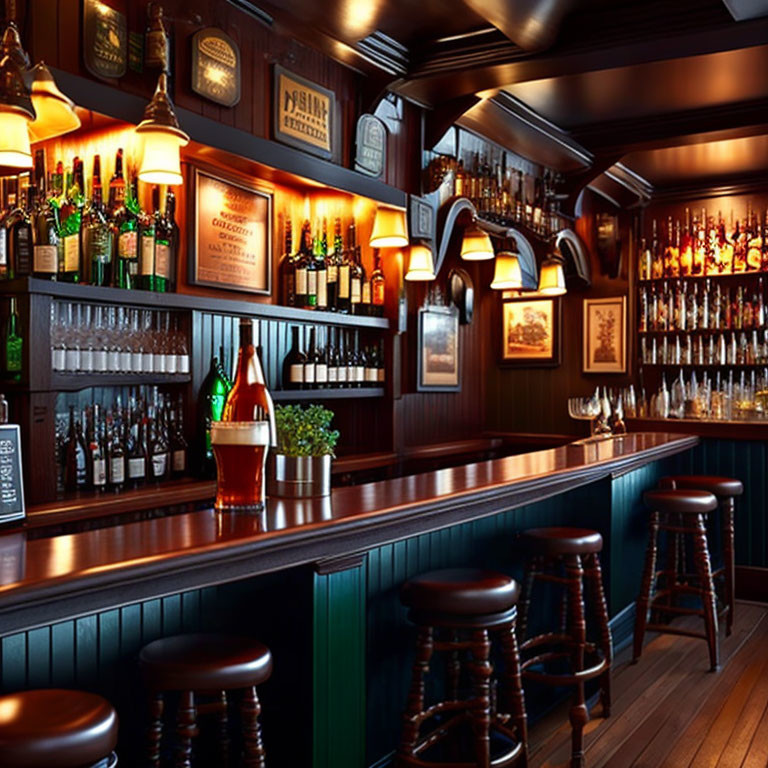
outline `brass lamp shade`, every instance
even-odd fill
[[[407,233],[406,212],[401,209],[384,206],[379,206],[376,211],[373,227],[368,245],[375,248],[394,247],[403,247],[408,246],[409,242]]]
[[[553,258],[549,258],[542,263],[540,272],[538,292],[542,295],[549,296],[560,296],[566,293],[565,277],[562,263],[559,259]]]
[[[0,166],[10,171],[31,168],[33,164],[30,144],[29,124],[36,117],[29,93],[23,81],[22,71],[9,54],[5,55],[0,62]]]
[[[522,275],[518,256],[514,253],[505,251],[501,252],[496,255],[494,276],[490,287],[494,290],[517,290],[522,289]]]
[[[475,261],[493,259],[495,254],[488,234],[476,225],[474,224],[465,230],[462,243],[461,254],[461,259]]]
[[[134,131],[143,141],[143,153],[138,178],[146,183],[171,186],[183,184],[183,179],[180,167],[180,148],[189,142],[189,137],[181,130],[167,91],[167,76],[163,72],[159,78],[155,93],[144,114],[144,119]]]
[[[411,245],[408,268],[405,279],[409,281],[427,281],[435,279],[434,264],[433,255],[431,249],[427,246],[419,243]]]
[[[51,73],[44,63],[40,62],[33,69],[33,81],[31,89],[31,98],[36,114],[36,118],[29,126],[30,138],[34,142],[62,135],[81,127],[81,121],[75,110],[75,104],[59,90]]]

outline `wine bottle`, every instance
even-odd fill
[[[15,203],[14,208],[8,216],[6,222],[8,241],[8,278],[13,279],[31,274],[32,270],[33,244],[31,220],[29,214],[29,198],[33,191],[28,187],[26,193],[19,195],[19,200]],[[12,199],[16,200],[15,194]]]
[[[340,256],[337,256],[338,274],[337,299],[336,306],[338,311],[346,314],[350,312],[350,254],[354,251],[349,241],[349,230],[348,237],[347,247],[341,250]],[[351,231],[354,232],[354,225],[351,225]]]
[[[147,421],[140,407],[137,406],[136,416],[132,426],[133,438],[130,450],[128,454],[128,478],[132,485],[136,487],[144,483],[147,477],[148,451],[146,430],[147,426]]]
[[[303,384],[303,389],[316,389],[316,384],[315,370],[316,366],[316,332],[314,326],[310,330],[310,338],[304,363]]]
[[[315,250],[316,286],[316,309],[323,311],[327,311],[328,307],[327,256],[327,235],[325,231],[325,220],[323,220],[323,229],[317,240],[317,246]]]
[[[72,175],[67,175],[68,183],[64,197],[53,202],[58,208],[58,279],[65,282],[77,283],[82,281],[81,246],[81,233],[84,202],[84,187],[83,164],[79,157],[74,157]]]
[[[149,467],[151,479],[158,481],[165,480],[170,471],[169,448],[164,421],[164,409],[157,399],[157,388],[155,388],[153,404],[149,407],[148,424]]]
[[[6,376],[12,380],[17,381],[21,380],[23,343],[21,332],[21,325],[17,310],[17,300],[15,296],[10,296],[10,309],[6,324],[4,339],[4,365]]]
[[[139,228],[138,271],[138,287],[148,291],[156,291],[156,271],[155,252],[156,230],[156,219],[154,213],[159,210],[159,188],[155,185],[152,190],[152,205],[153,211],[140,211],[138,221]]]
[[[91,198],[90,204],[84,215],[82,230],[84,261],[86,272],[85,281],[92,285],[103,286],[108,286],[112,284],[113,240],[112,233],[103,199],[103,193],[101,179],[101,163],[99,154],[94,156]]]
[[[307,266],[311,258],[311,234],[309,221],[305,220],[302,226],[298,251],[295,260],[295,306],[302,308],[307,307],[308,299]]]
[[[100,412],[100,406],[94,403],[92,411],[92,420],[89,437],[89,449],[91,473],[91,484],[96,491],[101,491],[105,490],[107,482],[107,472],[106,455],[104,442],[103,425]]]
[[[283,305],[288,306],[295,306],[296,282],[296,267],[294,255],[292,252],[292,225],[290,216],[286,214],[284,222],[284,251],[279,264],[279,278],[280,300]]]
[[[136,196],[137,188],[134,180],[122,204],[115,213],[114,223],[117,233],[117,267],[115,279],[116,286],[125,289],[133,289],[137,288],[139,252],[139,208]]]
[[[370,283],[371,303],[372,313],[378,317],[383,317],[384,313],[385,297],[385,280],[383,271],[381,265],[381,258],[378,249],[374,253],[374,269],[371,275]]]
[[[81,429],[75,419],[74,406],[69,407],[69,426],[68,437],[64,451],[65,459],[64,486],[66,491],[74,491],[86,486],[87,480],[86,451]]]
[[[172,473],[176,476],[182,476],[186,473],[188,445],[184,435],[183,418],[183,405],[182,394],[178,395],[178,404],[176,410],[170,410],[171,422],[171,465]]]
[[[337,328],[338,338],[337,363],[337,383],[339,387],[343,388],[347,387],[349,383],[348,376],[348,360],[346,351],[344,330]]]
[[[334,340],[336,329],[332,326],[328,332],[328,343],[326,347],[327,370],[328,388],[334,388],[338,386],[338,352]]]
[[[292,326],[292,345],[283,362],[282,377],[281,383],[283,390],[298,389],[302,389],[304,382],[304,366],[306,362],[306,356],[302,350],[299,326]]]
[[[362,297],[362,284],[364,277],[364,272],[360,263],[360,249],[356,242],[356,233],[354,221],[349,227],[349,240],[351,244],[349,249],[350,267],[349,273],[350,289],[350,314],[359,314]]]
[[[122,490],[125,483],[125,447],[121,430],[121,425],[119,421],[115,419],[114,414],[110,414],[107,418],[107,432],[106,441],[108,448],[108,484],[114,490]]]
[[[211,441],[211,423],[222,419],[225,402],[230,389],[219,368],[219,358],[213,355],[208,372],[199,390],[197,408],[198,419],[197,432],[197,471],[201,477],[216,477],[216,468]]]
[[[327,343],[323,347],[318,339],[315,355],[315,380],[317,389],[322,389],[328,387],[328,354]]]
[[[364,385],[367,387],[373,387],[377,386],[378,371],[377,352],[376,347],[371,346],[367,348],[365,356],[364,381]]]

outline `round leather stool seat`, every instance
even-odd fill
[[[55,689],[42,689],[0,696],[0,764],[5,768],[78,768],[95,764],[109,757],[115,748],[118,734],[118,721],[116,711],[103,697],[86,692]]]
[[[601,534],[593,530],[567,527],[548,527],[526,530],[521,535],[521,545],[533,553],[550,556],[573,554],[591,554],[601,552],[603,545],[603,540]]]
[[[504,612],[509,610],[516,604],[519,592],[518,584],[513,578],[501,573],[480,569],[463,568],[439,570],[423,573],[406,582],[401,591],[402,602],[415,611],[428,614],[445,613],[456,615],[484,615]]]
[[[677,514],[707,514],[716,509],[718,504],[717,499],[711,492],[699,490],[652,490],[644,492],[644,503],[651,510],[662,513]]]
[[[677,475],[663,478],[660,482],[661,488],[672,488],[682,490],[697,490],[706,491],[713,494],[719,498],[730,498],[742,495],[744,489],[741,480],[725,477],[702,475]]]
[[[140,652],[140,664],[145,681],[150,688],[166,691],[211,690],[227,690],[256,686],[268,679],[272,670],[272,656],[267,647],[249,638],[220,634],[185,634],[157,640],[146,645]]]

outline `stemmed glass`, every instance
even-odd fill
[[[573,397],[568,399],[568,408],[569,416],[576,420],[581,420],[590,421],[590,433],[593,437],[598,434],[597,422],[602,410],[602,405],[596,392],[592,397],[587,398],[583,397]]]

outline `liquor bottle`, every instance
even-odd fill
[[[347,247],[341,250],[340,258],[337,253],[338,276],[337,299],[337,310],[342,313],[347,314],[351,311],[350,294],[350,272],[351,266],[350,259],[354,251],[353,245],[350,241],[350,234],[354,237],[354,225],[353,223],[348,231],[348,236]]]
[[[22,364],[23,340],[21,334],[21,325],[17,310],[17,300],[15,296],[11,296],[9,313],[6,323],[4,338],[4,365],[6,376],[15,381],[21,380]]]
[[[315,354],[315,381],[317,389],[322,389],[328,387],[328,344],[322,346],[320,342],[318,332],[318,341]]]
[[[10,212],[8,200],[8,187],[11,180],[4,178],[0,178],[0,280],[5,280],[9,279],[9,265],[8,242],[6,226],[6,221]]]
[[[373,387],[377,386],[378,372],[378,362],[377,357],[378,353],[376,347],[368,347],[365,356],[364,379],[364,385],[367,387]]]
[[[322,231],[316,242],[316,246],[314,250],[316,274],[316,309],[323,311],[328,311],[327,257],[328,253],[326,225],[325,219],[323,219]]]
[[[32,252],[33,276],[40,279],[56,280],[58,267],[58,235],[54,213],[50,203],[46,200],[44,188],[39,186],[31,215],[32,235]]]
[[[105,490],[107,482],[107,470],[106,453],[104,441],[103,425],[99,405],[93,404],[92,417],[89,433],[89,450],[91,477],[91,484],[95,491],[101,491]]]
[[[285,358],[283,363],[282,378],[281,382],[283,390],[296,389],[302,389],[304,382],[304,366],[306,362],[306,356],[302,350],[300,335],[301,328],[298,326],[292,326],[292,346]]]
[[[106,442],[108,450],[108,483],[111,488],[115,490],[122,490],[125,483],[125,447],[121,433],[121,426],[120,421],[115,419],[115,415],[112,414],[107,417],[107,429]]]
[[[646,288],[642,287],[639,292],[639,332],[643,333],[648,331],[648,296]]]
[[[328,329],[328,342],[326,346],[327,371],[328,387],[333,388],[338,387],[338,351],[334,341],[336,330],[333,326]]]
[[[6,222],[8,242],[8,280],[32,274],[33,249],[32,228],[29,213],[28,199],[24,199],[26,195],[19,195],[19,201],[14,203],[14,208],[8,215]],[[27,188],[27,198],[30,193],[30,188]],[[15,202],[17,196],[13,195],[13,199]]]
[[[292,250],[292,226],[290,216],[286,214],[284,226],[284,251],[279,263],[279,273],[280,301],[285,306],[295,306],[296,280],[296,275],[295,271],[296,267],[295,260]]]
[[[295,260],[295,306],[302,308],[307,307],[308,299],[307,269],[308,263],[312,261],[311,246],[311,234],[309,221],[305,220],[302,226],[298,251]]]
[[[198,416],[197,435],[197,471],[202,477],[215,478],[216,474],[216,467],[211,442],[211,423],[222,419],[225,402],[230,388],[220,369],[219,358],[212,356],[208,373],[201,385],[198,395],[197,412]]]
[[[65,460],[64,483],[65,490],[74,491],[85,487],[87,482],[86,449],[81,430],[75,420],[74,406],[69,407],[69,426],[68,437],[64,451]]]
[[[156,279],[155,246],[156,236],[156,219],[154,212],[159,212],[159,188],[155,185],[152,190],[152,211],[140,211],[138,219],[139,230],[138,265],[138,287],[144,290],[155,291]]]
[[[137,288],[139,252],[139,210],[136,181],[131,183],[130,192],[127,192],[123,203],[114,214],[114,224],[117,234],[117,266],[115,278],[116,286],[125,289],[133,289]]]
[[[84,180],[82,159],[74,157],[72,174],[67,174],[67,185],[64,196],[53,201],[54,211],[58,213],[58,280],[74,283],[81,282],[82,277],[81,250],[81,233],[84,202]]]
[[[170,64],[169,39],[163,20],[163,6],[158,2],[152,2],[147,5],[147,11],[149,18],[148,24],[145,34],[145,43],[144,64],[149,69],[158,69],[167,73]]]
[[[183,418],[183,404],[182,395],[179,393],[177,408],[174,410],[170,410],[171,420],[171,469],[174,476],[182,476],[186,473],[187,463],[188,444],[184,435]]]
[[[310,330],[309,345],[308,343],[307,352],[304,360],[303,377],[303,389],[316,389],[316,383],[315,373],[316,365],[316,332],[314,326]]]
[[[332,311],[337,311],[338,305],[339,265],[341,261],[343,248],[343,241],[341,231],[341,221],[339,217],[335,218],[333,245],[332,250],[326,261],[326,274],[328,301],[328,309]]]
[[[372,313],[378,317],[383,317],[384,313],[385,297],[385,281],[384,274],[381,267],[381,258],[378,250],[374,250],[374,269],[371,275],[370,283],[371,303]]]
[[[359,344],[359,331],[354,331],[354,348],[352,361],[353,375],[353,385],[356,389],[364,386],[365,378],[365,365],[366,363],[365,356]]]
[[[267,389],[262,367],[254,340],[253,322],[247,318],[240,318],[240,342],[235,379],[232,388],[227,397],[222,416],[222,421],[269,421],[271,441],[275,439],[274,410],[271,397]]]
[[[83,257],[85,272],[84,281],[92,285],[103,286],[110,286],[112,281],[113,241],[112,232],[103,199],[100,156],[96,154],[94,158],[91,198],[90,204],[84,214],[82,227]]]
[[[307,287],[303,307],[305,309],[313,310],[317,309],[318,303],[318,286],[317,282],[318,272],[318,267],[317,260],[315,256],[315,244],[317,237],[313,238],[307,221],[307,228],[303,238],[302,247],[302,262],[306,270],[307,277],[306,282]]]
[[[337,387],[346,388],[349,384],[348,368],[349,364],[345,341],[345,335],[343,329],[337,329],[338,335],[337,366]]]
[[[359,314],[361,310],[360,304],[362,300],[362,285],[365,278],[365,274],[360,259],[360,248],[356,243],[356,234],[354,222],[350,226],[350,234],[349,239],[353,244],[350,248],[350,278],[350,314]]]
[[[168,476],[170,469],[170,451],[167,439],[164,418],[164,410],[161,403],[157,402],[157,392],[155,387],[154,402],[149,408],[148,427],[148,436],[149,457],[148,464],[151,480],[162,481]]]
[[[159,188],[155,187],[153,191],[154,223],[155,239],[153,248],[154,254],[154,268],[151,281],[151,290],[158,292],[168,292],[172,290],[172,275],[175,275],[173,223],[168,217],[169,207],[172,212],[175,207],[175,199],[166,199],[164,213],[159,210]]]
[[[382,339],[379,343],[377,361],[377,382],[378,386],[384,386],[386,379],[386,375],[384,353],[384,342]]]

